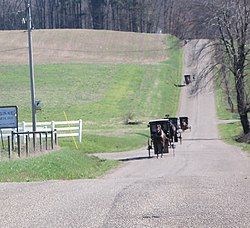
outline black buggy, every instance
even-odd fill
[[[147,148],[149,157],[151,157],[151,152],[150,154],[151,149],[154,149],[154,154],[156,154],[158,159],[158,157],[160,153],[162,157],[164,153],[169,153],[169,148],[173,148],[173,155],[174,153],[175,144],[174,146],[175,139],[175,135],[176,129],[175,131],[174,124],[168,119],[155,119],[157,120],[153,120],[149,121],[148,126],[150,129],[150,135],[148,139],[148,146]],[[160,124],[162,131],[163,131],[165,136],[165,140],[162,140],[159,136],[157,132],[157,128]]]
[[[178,118],[176,117],[168,117],[167,119],[169,120],[170,126],[170,131],[171,141],[174,142],[178,142],[178,138],[180,138],[180,136],[178,134]]]
[[[191,83],[191,75],[184,75],[185,84],[188,85]]]
[[[189,126],[188,119],[189,118],[185,116],[183,117],[179,117],[180,124],[180,128],[183,132],[184,131],[188,129],[192,130],[191,129],[191,126]]]

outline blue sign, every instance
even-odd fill
[[[3,128],[18,128],[18,111],[17,106],[3,106],[1,107],[0,108],[0,129]]]

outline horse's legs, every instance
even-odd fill
[[[162,142],[161,149],[161,159],[163,156],[164,144]]]
[[[160,153],[162,153],[162,146],[160,145],[163,145],[159,142],[157,142],[157,160],[158,158]]]
[[[160,145],[161,159],[163,157],[164,143],[162,141]]]

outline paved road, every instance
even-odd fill
[[[103,157],[124,160],[122,166],[106,175],[95,180],[55,181],[32,183],[0,183],[0,227],[85,227],[112,228],[171,227],[188,227],[192,228],[213,227],[250,227],[250,159],[247,154],[234,147],[226,145],[218,138],[213,89],[207,79],[208,87],[200,93],[193,95],[195,82],[186,87],[182,88],[181,101],[178,115],[186,115],[190,117],[191,130],[183,133],[183,145],[177,145],[175,156],[171,153],[160,159],[146,157],[147,152],[143,149],[126,153],[115,153],[98,155]],[[195,73],[198,77],[201,70],[200,66],[205,66],[209,59],[207,54],[205,58],[191,62],[191,52],[195,49],[192,41],[185,46],[184,73]],[[199,48],[204,41],[200,41],[195,47]]]

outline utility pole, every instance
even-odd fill
[[[32,120],[33,132],[37,131],[36,130],[36,114],[35,97],[35,87],[34,74],[33,57],[32,40],[32,26],[31,13],[30,4],[27,5],[28,19],[27,23],[28,35],[29,55],[30,76],[31,97],[32,109]]]

